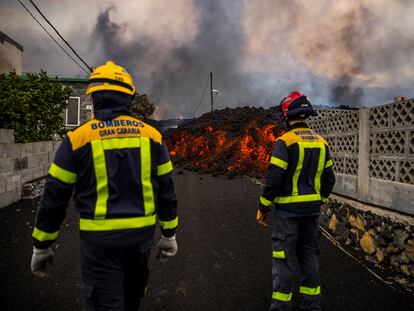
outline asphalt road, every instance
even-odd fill
[[[176,188],[179,204],[180,227],[177,233],[179,251],[178,256],[163,264],[152,256],[150,265],[151,273],[148,293],[142,304],[142,310],[209,310],[267,310],[271,294],[271,256],[270,231],[258,227],[255,220],[256,202],[261,189],[247,178],[229,179],[185,171],[183,175],[175,175]],[[29,266],[31,254],[31,233],[38,200],[24,200],[0,210],[0,311],[15,310],[83,310],[80,289],[78,221],[73,202],[69,208],[58,243],[54,246],[56,256],[50,279],[44,280],[38,279],[31,275]],[[414,310],[414,297],[406,292],[394,289],[374,277],[364,268],[335,247],[327,240],[322,237],[321,250],[321,267],[323,302],[323,310]],[[294,303],[296,310],[298,305],[297,290],[294,294]]]

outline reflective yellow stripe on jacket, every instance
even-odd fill
[[[159,223],[161,227],[165,230],[166,229],[173,229],[177,227],[178,225],[178,217],[177,217],[174,219],[169,221],[165,221],[159,220]]]
[[[304,157],[304,146],[302,142],[298,142],[299,150],[299,158],[292,180],[292,194],[293,196],[298,195],[298,182],[301,170],[302,170]]]
[[[325,154],[326,152],[324,144],[323,146],[322,144],[320,148],[320,153],[319,157],[318,166],[314,181],[315,192],[319,194],[320,193],[321,185],[321,176],[323,172],[324,168],[325,160]]]
[[[106,215],[107,209],[107,201],[109,196],[108,185],[107,170],[105,157],[104,150],[104,145],[102,140],[97,140],[92,142],[91,143],[92,151],[96,180],[96,188],[97,196],[94,214],[94,219],[104,219]]]
[[[280,197],[276,197],[275,202],[280,204],[293,203],[307,202],[316,201],[320,201],[321,199],[321,195],[319,194],[311,194],[307,195],[302,195],[290,196]]]
[[[150,139],[146,137],[141,137],[141,180],[143,192],[145,215],[149,215],[154,213],[155,211],[154,195],[151,180],[151,156]]]
[[[100,220],[94,219],[86,219],[80,218],[80,230],[87,231],[106,231],[128,229],[133,229],[142,228],[150,226],[155,225],[156,221],[156,215],[147,216],[130,218],[101,219]]]
[[[169,161],[165,163],[157,166],[157,176],[161,176],[169,173],[173,170],[173,166],[171,161]]]
[[[325,167],[325,163],[326,151],[325,146],[323,142],[305,142],[301,141],[297,142],[299,150],[298,162],[292,178],[292,195],[288,196],[276,197],[275,202],[279,204],[297,203],[304,202],[321,201],[322,198],[320,194],[321,184],[321,176]],[[298,184],[300,175],[303,167],[304,158],[306,149],[311,149],[316,148],[320,150],[317,171],[314,178],[314,186],[315,194],[299,194]]]
[[[265,206],[268,207],[270,207],[272,205],[272,201],[268,200],[262,196],[260,196],[260,203]]]
[[[91,142],[93,160],[96,179],[96,189],[97,197],[93,219],[80,219],[80,230],[91,231],[98,231],[115,230],[141,228],[154,225],[156,221],[155,212],[155,206],[153,189],[151,181],[151,154],[150,139],[146,137],[128,137],[126,138],[116,138],[101,140],[96,140]],[[145,215],[141,217],[126,218],[106,219],[107,209],[107,203],[109,196],[107,169],[105,155],[105,150],[122,149],[139,147],[141,163],[140,162],[142,191]],[[162,172],[169,171],[168,163],[161,170]]]
[[[77,174],[64,169],[56,164],[52,162],[51,166],[48,173],[53,177],[57,179],[62,182],[69,184],[73,184],[76,182]]]
[[[51,241],[56,240],[59,234],[59,231],[53,232],[51,233],[43,231],[35,227],[33,233],[32,232],[32,237],[36,238],[37,240],[41,242],[47,241]]]
[[[279,167],[286,170],[288,166],[288,163],[285,161],[274,156],[273,155],[270,159],[270,163]]]

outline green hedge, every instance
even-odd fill
[[[22,143],[49,140],[53,139],[53,135],[57,134],[61,136],[66,132],[62,116],[67,105],[67,101],[71,92],[70,88],[64,87],[56,80],[51,80],[43,70],[38,74],[29,74],[23,79],[14,72],[0,75],[0,128],[14,129],[15,137],[16,142]]]

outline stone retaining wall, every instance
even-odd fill
[[[329,203],[322,206],[321,225],[329,231],[334,237],[338,241],[365,253],[367,259],[380,267],[390,269],[396,272],[401,276],[409,280],[406,283],[413,285],[414,279],[414,226],[412,217],[407,221],[398,220],[384,213],[379,214],[369,210],[363,210],[357,209],[349,204],[333,199]]]
[[[61,141],[49,141],[29,143],[14,143],[14,130],[0,129],[0,208],[7,206],[21,199],[22,195],[22,188],[25,183],[39,179],[46,176],[55,152]]]

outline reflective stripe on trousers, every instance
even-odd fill
[[[270,310],[291,310],[293,286],[292,279],[295,256],[295,251],[298,260],[302,276],[300,287],[300,293],[303,297],[301,307],[306,310],[320,310],[320,302],[321,292],[319,280],[319,242],[320,238],[319,227],[319,217],[317,216],[298,218],[277,218],[273,216],[272,249],[272,272],[273,290]]]

